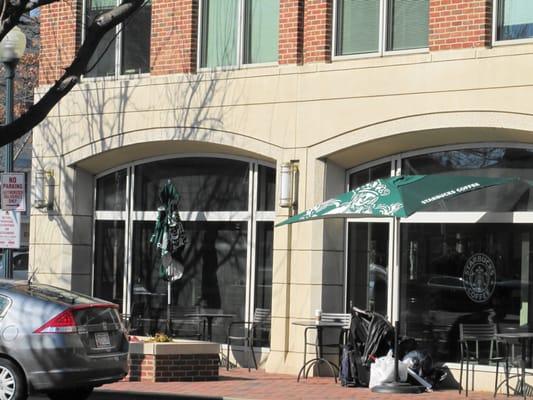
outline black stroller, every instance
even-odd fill
[[[342,350],[340,370],[339,375],[342,386],[368,386],[370,373],[370,364],[377,358],[386,355],[389,350],[393,347],[394,337],[394,328],[383,316],[377,313],[361,310],[354,307],[352,310],[352,319],[346,342]]]

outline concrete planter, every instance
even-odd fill
[[[140,338],[140,342],[130,342],[130,370],[126,380],[131,381],[159,382],[182,381],[201,381],[218,379],[220,345],[216,343],[191,340],[181,340],[177,339],[166,343],[145,342],[141,340],[149,338]]]

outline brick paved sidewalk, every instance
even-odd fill
[[[220,377],[219,381],[192,382],[151,383],[131,382],[120,382],[104,386],[98,390],[115,391],[126,391],[175,394],[194,396],[208,396],[232,399],[255,399],[260,400],[271,399],[282,400],[303,399],[307,400],[332,399],[382,400],[392,398],[396,400],[418,399],[461,400],[466,399],[465,394],[459,395],[457,390],[443,390],[415,395],[402,395],[376,394],[365,388],[344,388],[334,382],[333,378],[312,378],[296,383],[296,376],[279,374],[268,374],[261,370],[249,372],[245,369],[233,369],[228,372],[224,369],[220,369]],[[468,400],[488,400],[493,398],[491,393],[475,391],[469,393]],[[501,395],[496,398],[503,399],[507,397]],[[521,397],[513,397],[517,400]]]

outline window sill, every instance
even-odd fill
[[[357,54],[347,55],[332,55],[332,61],[341,61],[361,59],[378,58],[383,58],[395,56],[399,56],[413,54],[420,54],[429,53],[429,48],[425,47],[427,48],[422,48],[402,50],[392,51],[378,52]]]
[[[265,63],[243,64],[227,66],[205,67],[198,67],[198,72],[201,73],[211,72],[215,73],[222,72],[231,72],[241,70],[251,69],[258,68],[262,68],[277,67],[280,65],[276,62],[269,63]]]
[[[526,38],[524,39],[503,40],[493,40],[492,42],[492,46],[494,47],[509,46],[525,44],[532,44],[533,42],[533,38]]]
[[[135,73],[130,74],[126,74],[116,75],[104,76],[90,77],[82,76],[81,82],[90,82],[113,81],[123,81],[133,79],[137,79],[149,77],[150,73]]]

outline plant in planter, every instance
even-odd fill
[[[152,343],[163,343],[172,342],[172,340],[169,336],[162,332],[157,332],[154,336],[154,337],[144,340],[145,342]]]

